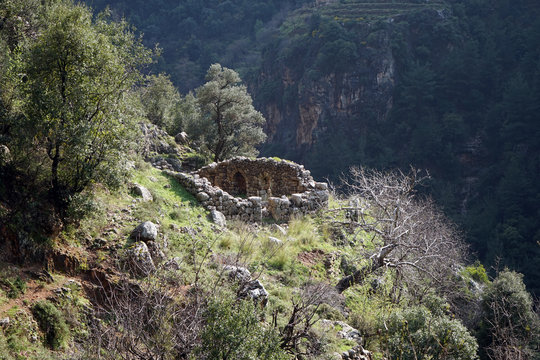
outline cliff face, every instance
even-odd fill
[[[342,128],[354,135],[360,133],[369,125],[367,120],[377,123],[387,119],[392,108],[395,79],[395,62],[391,51],[388,31],[382,30],[371,44],[367,44],[361,36],[355,38],[359,56],[346,72],[327,74],[313,79],[313,74],[302,69],[292,69],[282,62],[273,62],[272,69],[263,71],[261,78],[264,82],[265,78],[281,79],[278,92],[285,94],[286,100],[279,96],[263,104],[263,111],[267,119],[266,132],[268,136],[268,142],[263,152],[278,145],[289,156],[300,160],[304,151],[318,143],[321,135],[333,135]]]
[[[427,31],[434,33],[443,29],[449,18],[448,10],[424,9],[412,14],[399,14],[367,22],[362,17],[344,18],[337,15],[332,18],[313,15],[301,17],[297,15],[294,25],[285,25],[291,31],[281,35],[281,40],[264,52],[262,69],[253,88],[258,108],[262,110],[267,120],[266,131],[268,138],[260,153],[265,156],[279,156],[303,163],[311,168],[315,176],[335,178],[353,165],[377,165],[385,161],[396,165],[397,157],[392,155],[409,149],[399,149],[398,145],[389,140],[389,131],[396,130],[392,122],[401,115],[393,113],[398,86],[407,71],[403,57],[417,57],[419,62],[440,62],[453,46],[450,40],[444,37],[430,45],[429,54],[422,53],[422,37]],[[407,136],[408,127],[398,134]],[[431,96],[429,87],[424,87],[427,96]],[[418,99],[419,103],[426,99]]]

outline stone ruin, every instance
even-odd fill
[[[294,216],[312,213],[327,205],[329,193],[327,183],[315,182],[310,173],[301,165],[289,161],[266,158],[251,159],[243,157],[237,157],[218,163],[213,163],[195,172],[189,173],[177,173],[168,171],[167,173],[177,179],[190,193],[194,194],[206,209],[220,211],[229,219],[236,219],[248,222],[260,222],[264,219],[271,218],[277,221],[287,221]]]

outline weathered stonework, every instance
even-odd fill
[[[226,161],[212,164],[192,173],[178,173],[167,171],[169,175],[173,176],[209,210],[217,210],[223,213],[227,218],[253,222],[261,222],[263,218],[273,218],[278,221],[286,221],[296,215],[303,215],[314,212],[327,205],[328,197],[328,187],[326,183],[315,182],[308,171],[301,165],[288,161],[265,158],[253,159],[237,157]]]

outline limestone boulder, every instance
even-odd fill
[[[177,144],[184,145],[186,145],[188,142],[188,136],[186,132],[180,132],[175,136],[175,140]]]
[[[227,222],[226,221],[225,215],[221,212],[217,210],[212,210],[210,215],[213,222],[217,225],[221,227],[226,227]]]
[[[133,184],[130,189],[133,195],[140,196],[144,202],[153,201],[153,197],[149,190],[145,187],[141,185],[137,184]]]
[[[146,243],[139,241],[134,244],[128,249],[127,254],[128,267],[131,274],[136,277],[145,277],[149,275],[156,270],[156,268]]]
[[[232,265],[225,265],[223,268],[224,272],[229,278],[229,279],[237,281],[243,283],[249,282],[251,279],[251,274],[249,270],[243,267],[236,266]]]
[[[147,242],[152,242],[157,240],[158,234],[158,226],[150,221],[145,221],[137,226],[132,232],[130,236],[132,240]]]
[[[258,280],[253,280],[246,283],[242,288],[239,293],[239,297],[244,298],[251,298],[254,302],[259,303],[264,307],[267,303],[269,294],[264,287],[262,283]]]

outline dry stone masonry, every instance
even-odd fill
[[[292,216],[312,213],[327,205],[329,193],[327,183],[315,182],[309,171],[305,170],[303,166],[289,161],[267,158],[251,159],[243,157],[237,157],[218,163],[213,163],[195,172],[189,173],[178,173],[167,171],[168,174],[174,177],[190,192],[199,200],[206,209],[219,211],[229,219],[237,219],[250,222],[260,222],[265,218],[272,218],[278,221],[288,221]]]

